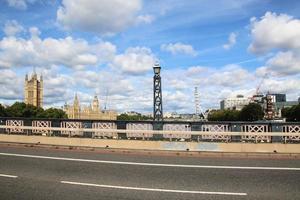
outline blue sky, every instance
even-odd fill
[[[194,113],[193,91],[195,86],[199,87],[200,103],[203,109],[219,107],[219,101],[224,98],[241,94],[251,97],[265,73],[269,73],[261,87],[262,92],[278,92],[287,93],[288,100],[296,100],[300,94],[300,19],[300,2],[296,0],[283,1],[279,0],[222,0],[218,1],[200,0],[189,1],[179,0],[133,0],[129,1],[113,0],[51,0],[47,1],[37,0],[0,0],[0,6],[0,66],[0,90],[0,102],[6,104],[23,100],[23,80],[26,73],[30,73],[34,68],[45,77],[45,106],[61,106],[66,102],[72,103],[76,91],[82,104],[89,104],[95,94],[99,96],[102,104],[120,112],[134,110],[145,113],[152,112],[152,65],[158,59],[162,67],[163,94],[164,110],[169,112]]]

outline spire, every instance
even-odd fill
[[[95,94],[93,101],[93,106],[92,104],[93,111],[99,111],[99,101],[97,96]]]
[[[37,80],[37,75],[35,65],[33,68],[33,72],[32,77],[33,79]]]
[[[74,106],[77,105],[79,105],[79,100],[76,92],[74,100]]]

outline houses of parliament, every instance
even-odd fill
[[[99,101],[97,96],[94,96],[92,103],[88,106],[81,107],[77,93],[74,99],[73,104],[65,104],[64,109],[69,119],[78,119],[101,120],[116,120],[117,116],[117,112],[110,110],[101,110]],[[26,74],[25,78],[24,91],[24,98],[26,104],[32,105],[38,107],[43,107],[43,76],[38,77],[35,71],[30,77]]]

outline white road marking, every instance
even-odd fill
[[[61,183],[75,185],[89,186],[105,188],[121,189],[130,190],[149,191],[160,192],[179,193],[198,194],[203,194],[222,195],[230,195],[241,196],[245,196],[248,194],[246,193],[242,193],[224,192],[220,192],[202,191],[198,191],[180,190],[167,189],[149,188],[130,187],[124,186],[105,185],[104,185],[88,183],[75,182],[67,181],[61,181]]]
[[[219,169],[233,169],[254,170],[277,170],[296,171],[300,171],[300,168],[279,167],[260,167],[240,166],[224,166],[204,165],[193,165],[173,164],[152,163],[131,162],[119,161],[94,160],[88,159],[79,159],[75,158],[57,157],[43,156],[35,155],[18,154],[8,153],[0,153],[0,155],[5,156],[23,157],[28,158],[48,159],[53,160],[73,161],[78,162],[102,163],[109,164],[129,165],[146,166],[168,167],[172,167],[191,168],[198,168]]]
[[[11,175],[1,174],[0,173],[0,177],[14,178],[17,178],[18,176]]]

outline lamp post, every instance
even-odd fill
[[[163,117],[162,100],[161,82],[161,79],[160,72],[161,68],[159,64],[160,63],[156,63],[153,68],[154,72],[153,83],[153,117],[154,121],[163,121]]]

